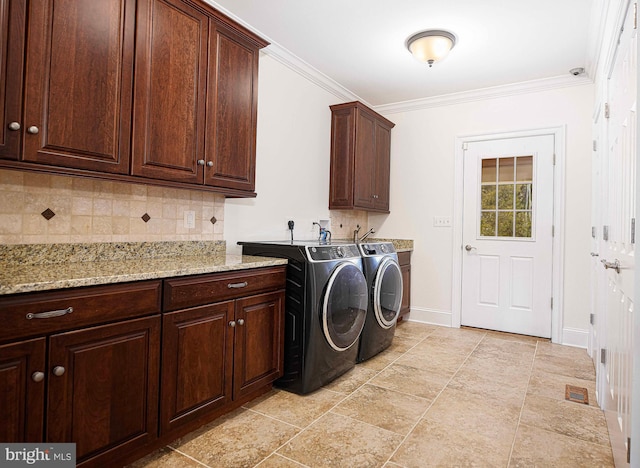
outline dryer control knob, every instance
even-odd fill
[[[345,255],[343,247],[339,246],[336,250],[337,256],[341,258],[345,256]]]
[[[381,247],[381,251],[385,253],[387,252],[387,248],[386,245],[382,244]]]

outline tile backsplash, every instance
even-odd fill
[[[209,192],[142,185],[0,169],[0,244],[64,243],[87,242],[132,242],[206,240],[223,240],[224,226],[224,196]],[[194,213],[195,227],[185,228],[185,214],[188,210]]]
[[[364,235],[368,228],[368,214],[366,211],[354,210],[331,210],[330,212],[332,237],[335,239],[352,239],[354,231],[357,225],[361,225],[360,235]]]

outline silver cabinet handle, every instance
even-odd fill
[[[236,326],[236,322],[234,321],[230,321],[228,325],[233,328],[234,327]]]
[[[592,252],[589,254],[593,257],[598,257],[599,255],[598,253]]]
[[[244,319],[238,319],[237,322],[237,324],[241,326],[244,325],[245,322]]]
[[[9,130],[16,131],[20,130],[21,126],[19,122],[10,122],[8,126]]]
[[[33,319],[44,319],[62,316],[73,312],[73,307],[69,307],[65,309],[51,311],[47,312],[37,313],[30,313],[26,314],[26,319],[30,320]]]
[[[60,377],[61,376],[65,373],[65,368],[62,366],[57,366],[53,368],[52,373],[56,376]]]
[[[470,250],[474,249],[476,248],[468,244],[466,245],[465,246],[465,250],[468,251],[472,251]]]
[[[201,166],[204,166],[205,164],[205,160],[203,159],[201,159],[197,161],[197,164]]]
[[[238,283],[229,283],[228,286],[229,289],[236,289],[243,288],[247,286],[248,286],[248,282],[244,281],[246,282]]]
[[[39,132],[39,128],[36,126],[30,126],[29,128],[28,126],[27,132],[30,134],[38,134]]]
[[[615,259],[614,262],[610,262],[605,259],[601,259],[601,263],[602,263],[605,269],[612,269],[616,271],[619,275],[621,267],[618,259]]]
[[[34,372],[31,377],[34,382],[40,382],[44,380],[45,375],[43,372],[39,371],[35,372]]]
[[[209,167],[213,167],[214,163],[211,161],[207,161],[206,165]]]

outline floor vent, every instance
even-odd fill
[[[566,400],[589,405],[588,392],[586,388],[574,386],[567,384],[565,392],[565,398]]]

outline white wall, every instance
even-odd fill
[[[258,195],[256,199],[227,199],[225,203],[225,237],[228,251],[239,253],[240,249],[235,245],[238,240],[279,240],[288,238],[287,219],[292,218],[295,222],[294,233],[297,239],[309,239],[317,235],[312,230],[312,221],[329,218],[328,202],[329,182],[331,114],[329,106],[340,102],[336,97],[270,57],[263,54],[260,59],[257,140],[256,187]]]
[[[589,308],[588,295],[583,292],[589,287],[591,152],[591,114],[593,106],[593,84],[563,88],[385,115],[397,125],[392,131],[390,216],[369,215],[369,223],[380,237],[414,238],[414,252],[412,258],[412,317],[444,324],[451,324],[453,230],[461,227],[433,227],[433,216],[453,216],[455,141],[456,137],[562,126],[566,127],[566,183],[565,187],[566,213],[565,235],[564,314],[563,328],[584,332],[585,341],[588,328]]]

